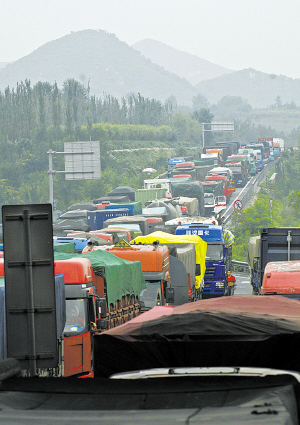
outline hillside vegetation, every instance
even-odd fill
[[[242,261],[247,261],[247,242],[250,237],[259,235],[259,227],[300,227],[300,150],[295,150],[293,154],[287,154],[282,157],[283,161],[277,164],[272,171],[277,173],[275,183],[265,183],[260,186],[260,190],[257,195],[257,199],[255,203],[244,211],[242,222],[233,226],[232,230],[235,236],[235,242],[233,246],[233,258]],[[270,199],[273,199],[272,210],[272,217],[270,211]]]

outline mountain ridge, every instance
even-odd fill
[[[214,78],[234,71],[213,63],[197,56],[175,48],[153,39],[145,39],[130,46],[139,52],[144,56],[165,69],[180,76],[188,81],[193,85],[195,85],[204,80]]]

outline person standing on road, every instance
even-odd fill
[[[231,273],[231,271],[227,271],[227,280],[228,296],[234,295],[234,289],[236,289],[235,282],[236,284],[236,278]]]

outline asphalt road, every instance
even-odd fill
[[[236,287],[235,294],[238,295],[252,295],[252,287],[250,283],[250,279],[249,274],[245,273],[232,272],[235,277],[237,282],[236,284],[237,288]]]

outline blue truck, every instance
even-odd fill
[[[183,157],[180,157],[176,158],[171,158],[168,160],[167,175],[169,179],[171,176],[172,171],[175,169],[176,164],[186,162],[184,158]]]
[[[226,277],[226,272],[231,268],[232,249],[231,245],[226,248],[224,238],[223,227],[218,225],[201,223],[195,223],[197,222],[178,226],[175,232],[176,235],[197,235],[207,242],[207,251],[205,264],[206,268],[204,278],[204,282],[202,294],[202,298],[210,298],[224,296],[226,293],[227,288]]]

